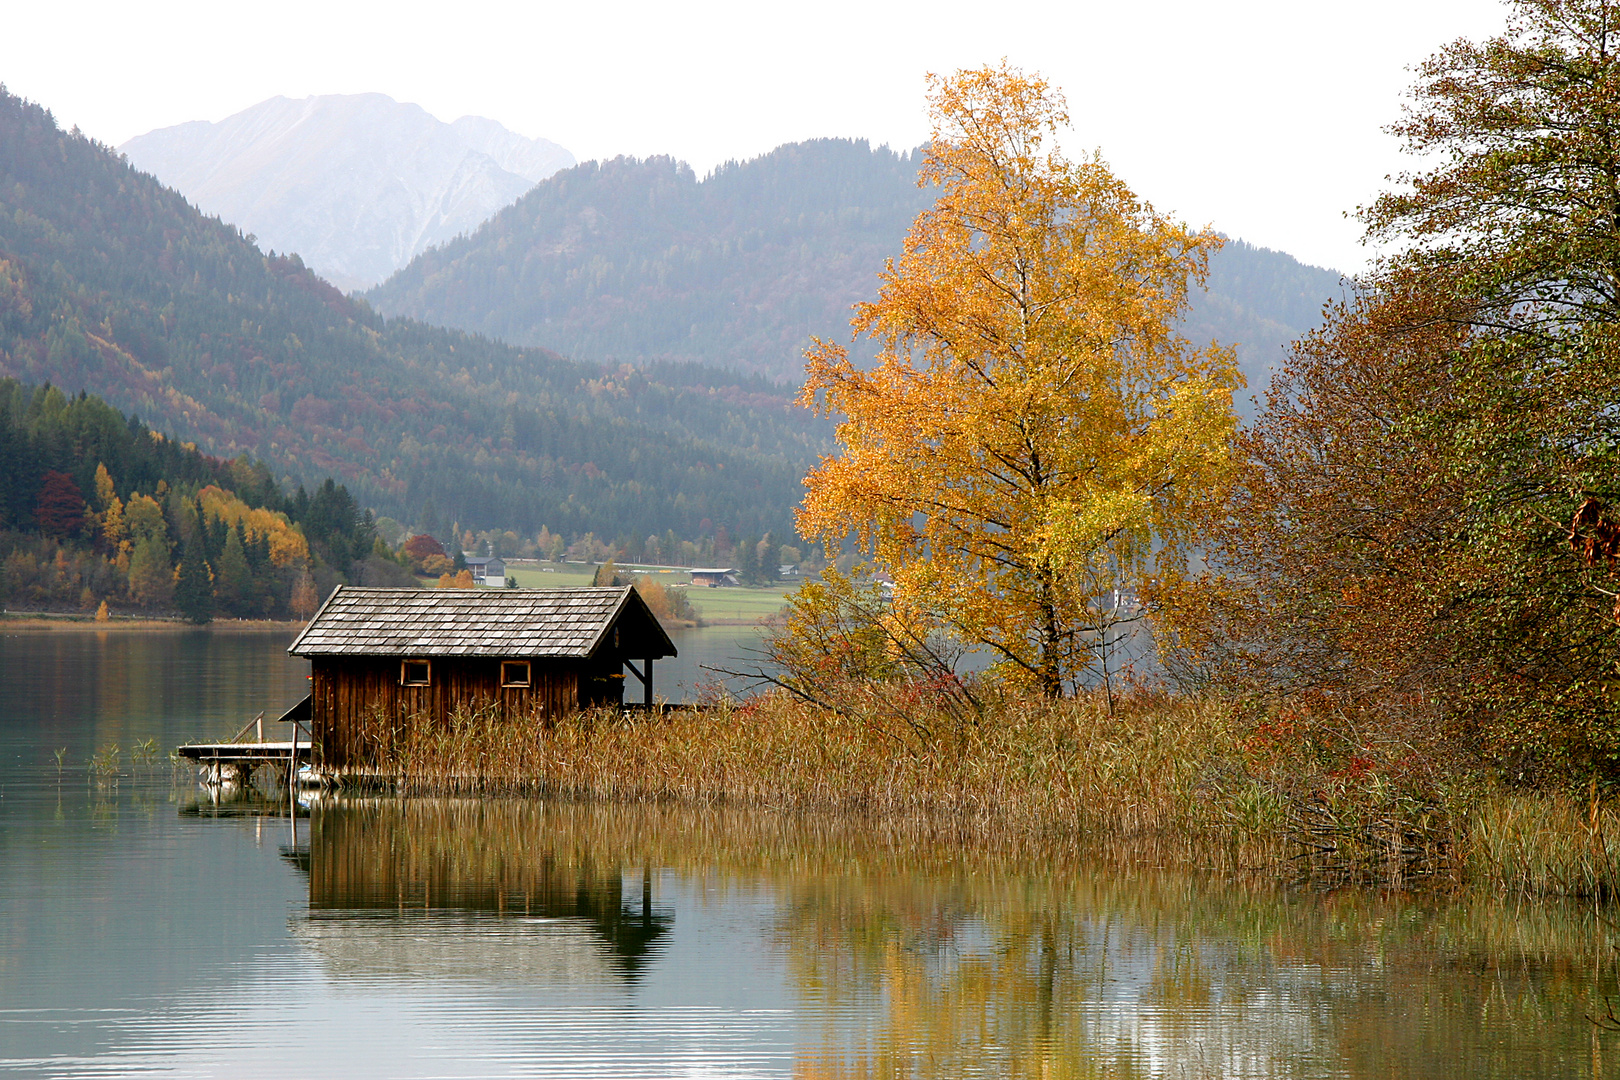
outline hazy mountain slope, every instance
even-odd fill
[[[1252,416],[1256,397],[1263,401],[1272,370],[1285,359],[1288,343],[1321,323],[1323,304],[1344,295],[1349,285],[1338,272],[1304,264],[1286,253],[1250,245],[1240,240],[1230,240],[1210,261],[1207,290],[1193,297],[1191,309],[1180,330],[1194,341],[1214,340],[1234,346],[1248,385],[1235,402],[1243,416]]]
[[[821,140],[784,147],[746,164],[729,163],[701,184],[688,166],[667,158],[586,163],[552,177],[470,236],[428,252],[368,295],[379,309],[524,343],[542,342],[564,354],[637,362],[664,359],[723,364],[776,377],[799,377],[798,353],[809,334],[841,334],[851,304],[871,294],[874,274],[928,197],[915,186],[917,158],[850,140]]]
[[[93,142],[60,131],[46,111],[0,92],[0,373],[98,394],[114,405],[222,457],[249,453],[269,461],[281,476],[308,483],[333,473],[370,506],[412,522],[431,498],[438,513],[481,527],[645,535],[672,529],[685,538],[697,535],[704,517],[739,534],[787,529],[803,471],[826,442],[826,428],[788,406],[788,391],[762,380],[689,369],[635,373],[576,363],[405,320],[387,322],[317,277],[293,257],[266,257],[234,227],[201,215],[181,197]]]
[[[136,136],[120,148],[135,167],[152,173],[205,210],[255,236],[266,250],[298,253],[312,268],[343,288],[362,288],[379,282],[426,248],[472,229],[549,175],[575,163],[569,151],[545,140],[524,138],[487,119],[468,116],[446,125],[416,105],[399,103],[381,94],[318,96],[300,100],[275,97],[216,123],[197,121]]]
[[[674,359],[724,365],[786,379],[798,379],[808,335],[846,336],[850,305],[874,295],[877,270],[899,251],[908,226],[933,195],[915,184],[919,158],[848,139],[789,144],[749,163],[730,163],[702,182],[684,165],[666,158],[586,163],[553,176],[470,235],[424,254],[367,295],[379,309],[585,358],[636,361]],[[1196,298],[1187,331],[1235,344],[1252,384],[1259,385],[1280,345],[1315,323],[1322,302],[1338,292],[1339,274],[1304,265],[1285,254],[1234,242],[1212,261],[1209,293]]]

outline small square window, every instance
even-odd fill
[[[526,661],[502,661],[501,666],[501,687],[530,687],[530,663]]]
[[[402,685],[409,686],[425,686],[430,684],[430,663],[426,660],[407,660],[402,662],[400,680]]]

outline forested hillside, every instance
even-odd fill
[[[336,475],[362,503],[410,523],[421,520],[425,507],[467,525],[599,535],[700,534],[706,521],[737,533],[790,532],[789,512],[806,466],[825,443],[825,429],[790,407],[787,387],[682,366],[641,371],[579,363],[405,320],[386,320],[316,277],[296,257],[262,253],[234,227],[200,214],[176,193],[131,168],[106,147],[59,129],[46,110],[0,91],[0,374],[102,395],[112,405],[224,459],[246,453],[267,462],[289,486]]]
[[[259,618],[307,618],[336,583],[411,584],[415,578],[378,540],[371,513],[362,511],[344,487],[327,480],[310,495],[302,487],[288,496],[265,467],[244,457],[228,463],[176,442],[84,393],[70,397],[52,386],[31,387],[0,377],[0,603],[9,608],[68,610],[165,614],[175,610],[198,623],[219,615]]]
[[[722,365],[782,379],[802,378],[802,351],[810,335],[845,337],[851,304],[873,298],[883,260],[898,253],[909,224],[937,192],[915,186],[921,155],[869,147],[865,141],[826,139],[784,146],[756,160],[728,163],[700,183],[690,168],[669,158],[591,162],[554,175],[472,234],[425,253],[368,295],[378,309],[584,358],[636,362],[675,359]],[[1287,255],[1234,241],[1212,259],[1209,292],[1196,298],[1186,331],[1235,345],[1252,387],[1263,387],[1268,366],[1281,359],[1281,346],[1318,322],[1323,302],[1340,293],[1338,273],[1307,266]]]
[[[471,235],[424,254],[369,295],[379,309],[526,344],[540,344],[571,356],[624,360],[673,359],[723,364],[775,377],[798,379],[802,374],[801,350],[810,333],[843,332],[853,303],[873,293],[876,272],[930,195],[916,187],[917,156],[870,148],[864,141],[823,140],[784,147],[746,164],[730,163],[701,183],[687,165],[666,157],[590,162],[555,175]]]

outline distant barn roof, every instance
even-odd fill
[[[626,649],[633,658],[675,656],[675,648],[632,587],[476,590],[365,588],[339,586],[287,651],[298,656],[353,655],[535,657],[584,658],[593,654],[619,620],[627,618],[638,641]]]

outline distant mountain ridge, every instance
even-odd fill
[[[305,263],[344,289],[364,288],[383,280],[423,250],[471,230],[545,178],[575,163],[572,153],[552,142],[519,136],[491,119],[469,116],[445,124],[417,105],[400,103],[380,93],[269,99],[217,123],[198,121],[148,132],[121,145],[131,164],[175,188],[202,209],[254,235],[264,249],[298,253]]]
[[[802,377],[802,351],[810,335],[846,339],[851,304],[873,298],[884,259],[898,256],[909,225],[936,194],[915,184],[920,156],[845,138],[789,144],[748,162],[730,162],[702,181],[684,164],[666,157],[588,162],[554,175],[470,234],[423,253],[366,295],[379,310],[591,360],[641,363],[660,361],[701,362],[793,381]],[[1182,329],[1191,336],[1235,345],[1252,392],[1263,392],[1268,370],[1283,357],[1282,346],[1316,323],[1323,303],[1342,291],[1338,272],[1305,265],[1291,256],[1233,240],[1211,260],[1208,292],[1195,297]]]
[[[367,506],[407,521],[456,519],[468,526],[634,538],[672,530],[684,540],[725,526],[732,535],[789,534],[801,477],[829,443],[829,426],[790,406],[791,387],[689,365],[635,370],[580,363],[405,319],[386,320],[312,273],[296,255],[266,255],[233,226],[202,214],[178,194],[82,135],[61,131],[49,113],[0,90],[0,375],[98,394],[113,406],[214,456],[262,458],[288,486],[336,476]]]

